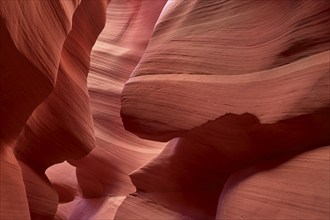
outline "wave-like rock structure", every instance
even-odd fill
[[[33,219],[96,219],[267,219],[329,219],[329,213],[330,77],[330,4],[327,0],[209,1],[199,0],[185,1],[113,0],[31,1],[5,0],[0,2],[0,117],[2,125],[0,129],[0,220]]]
[[[55,215],[58,202],[58,195],[51,185],[44,173],[49,166],[70,159],[76,159],[85,156],[95,145],[93,125],[87,88],[87,76],[89,69],[89,58],[92,47],[104,26],[107,1],[84,1],[80,2],[54,1],[39,1],[35,2],[23,1],[1,1],[1,30],[2,48],[1,61],[1,90],[1,100],[2,106],[1,117],[7,127],[1,130],[2,148],[14,148],[15,156],[20,162],[20,168],[25,186],[26,194],[23,190],[18,198],[27,198],[28,208],[25,200],[21,205],[17,204],[17,210],[13,207],[6,207],[6,204],[15,206],[13,195],[5,195],[10,192],[11,182],[7,180],[7,165],[2,166],[1,181],[5,181],[1,188],[2,200],[1,219],[26,219],[51,218]],[[16,163],[14,159],[8,160],[4,158],[5,163]],[[99,11],[98,16],[93,15],[94,11]],[[20,175],[20,171],[13,175]],[[24,217],[19,214],[25,212]],[[26,216],[29,210],[30,215]]]
[[[29,188],[24,185],[22,171],[13,153],[13,146],[15,141],[23,127],[35,108],[46,99],[54,87],[57,74],[57,70],[61,57],[61,49],[68,33],[72,27],[72,16],[75,9],[78,5],[78,2],[58,2],[54,3],[41,1],[31,4],[26,1],[1,1],[0,5],[1,17],[1,51],[0,60],[1,65],[0,86],[1,105],[0,116],[2,124],[1,129],[1,176],[0,180],[1,188],[1,206],[0,219],[30,219],[28,200],[27,196]],[[55,212],[49,203],[46,212]],[[33,173],[33,179],[39,181],[39,185],[44,185],[43,179],[40,182]],[[56,196],[51,195],[50,200],[56,200]],[[35,157],[39,156],[35,153]]]
[[[328,145],[330,141],[329,78],[329,48],[330,4],[325,1],[251,1],[247,2],[235,1],[175,1],[168,5],[167,9],[159,19],[147,49],[123,90],[121,114],[125,128],[143,138],[160,141],[168,141],[176,137],[180,139],[170,141],[162,153],[144,167],[132,173],[131,177],[138,190],[138,196],[157,203],[195,219],[213,219],[217,210],[217,201],[228,176],[241,169],[282,155],[298,154],[309,149]],[[248,212],[249,208],[218,215],[220,219],[255,218],[264,218],[277,210],[274,205],[262,214],[255,211]],[[306,212],[324,219],[329,213],[329,209],[322,204],[313,206],[298,206],[292,215],[295,219],[304,218]],[[285,218],[284,212],[290,213],[292,201],[300,202],[294,195],[295,189],[287,186],[290,203],[281,200],[285,205],[281,206],[282,212],[274,218]],[[242,204],[254,206],[257,211],[259,204],[251,200]],[[261,187],[268,183],[262,182],[256,177],[255,184]],[[310,201],[316,197],[311,198],[306,195],[301,201]],[[231,209],[240,208],[240,204],[234,203]],[[328,183],[325,178],[319,185]],[[307,183],[300,191],[308,189]],[[321,210],[317,216],[313,210]],[[274,179],[278,178],[275,171]]]
[[[325,146],[299,155],[288,155],[255,165],[240,171],[231,176],[224,188],[218,204],[217,219],[267,219],[270,215],[274,219],[327,219],[329,215],[329,175],[330,170],[329,155],[329,146]]]
[[[263,123],[275,123],[284,119],[311,112],[328,105],[329,97],[328,89],[329,47],[329,4],[324,1],[300,1],[296,2],[286,1],[261,1],[245,2],[233,1],[212,3],[199,1],[174,3],[165,15],[161,18],[148,47],[138,66],[125,86],[122,98],[122,112],[125,128],[145,138],[156,140],[168,140],[179,133],[204,124],[223,116],[227,113],[240,114],[249,113],[254,115]],[[167,104],[172,98],[177,101]]]

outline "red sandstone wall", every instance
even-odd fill
[[[0,178],[0,220],[19,219],[119,219],[329,219],[329,201],[330,87],[329,83],[330,45],[330,4],[326,0],[276,1],[213,1],[117,0],[29,1],[5,0],[0,2]]]

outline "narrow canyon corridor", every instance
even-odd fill
[[[330,0],[98,0],[0,0],[0,220],[248,220],[330,220]]]

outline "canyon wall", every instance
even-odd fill
[[[329,219],[330,72],[330,3],[325,0],[212,1],[196,0],[187,1],[173,0],[113,0],[31,1],[5,0],[0,2],[0,120],[0,220],[33,219],[119,219],[293,219]]]

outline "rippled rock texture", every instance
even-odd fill
[[[179,0],[55,0],[35,1],[1,0],[0,5],[0,117],[1,121],[0,136],[0,220],[35,219],[96,219],[271,219],[329,219],[330,81],[330,3],[325,0],[210,1],[200,0],[183,1]]]

